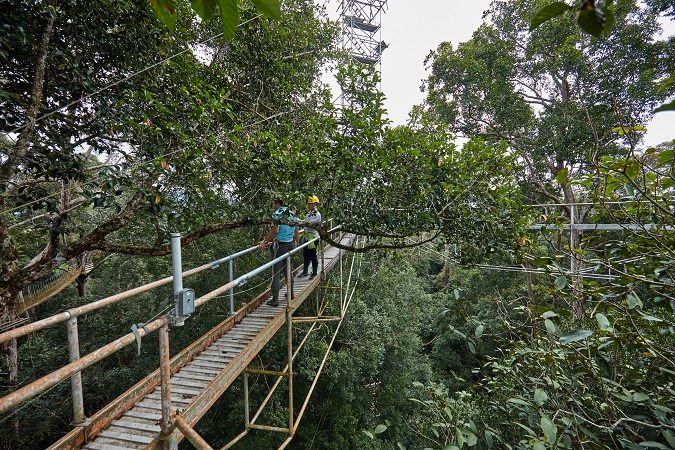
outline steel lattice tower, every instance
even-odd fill
[[[381,60],[381,53],[388,46],[381,39],[380,27],[382,11],[388,0],[342,0],[339,10],[344,34],[344,47],[355,60],[367,64],[379,64]]]

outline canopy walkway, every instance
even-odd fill
[[[16,313],[21,314],[41,304],[63,290],[74,281],[82,274],[88,274],[93,269],[93,265],[91,261],[91,254],[87,252],[83,257],[69,262],[66,269],[61,272],[41,280],[25,289],[22,296],[22,300],[16,304]]]
[[[330,246],[321,252],[320,275],[313,278],[297,278],[289,263],[287,277],[294,281],[290,290],[287,283],[281,289],[279,307],[266,304],[271,295],[270,289],[248,303],[172,358],[169,358],[169,326],[181,326],[180,307],[145,325],[140,324],[133,332],[85,356],[80,357],[77,330],[77,316],[173,281],[175,298],[177,291],[182,291],[182,278],[230,262],[230,282],[201,297],[189,299],[196,308],[233,288],[282,260],[300,251],[304,245],[236,279],[232,279],[232,262],[236,257],[255,251],[254,247],[183,273],[178,255],[178,271],[174,260],[174,276],[119,294],[1,334],[0,344],[61,322],[67,322],[70,358],[71,363],[30,384],[23,387],[0,399],[0,416],[70,377],[73,397],[73,429],[49,449],[129,450],[133,449],[176,448],[177,443],[185,437],[198,449],[212,448],[192,428],[237,378],[244,374],[245,430],[224,448],[228,448],[243,437],[253,428],[284,433],[288,439],[278,448],[284,448],[291,440],[311,395],[316,378],[299,412],[294,406],[293,377],[293,360],[299,349],[293,349],[293,323],[312,323],[307,336],[318,322],[337,322],[336,335],[348,305],[347,296],[340,296],[340,316],[324,316],[325,306],[318,303],[316,313],[309,317],[297,317],[293,315],[340,261],[340,288],[342,293],[342,257],[346,252]],[[154,330],[160,330],[160,367],[91,417],[85,417],[82,396],[81,371],[127,345],[133,344]],[[281,371],[249,369],[249,363],[284,325],[288,332],[287,367]],[[287,427],[258,424],[260,413],[283,378],[287,381],[289,414]],[[276,376],[277,380],[268,396],[252,419],[249,414],[248,377],[250,373]],[[342,235],[339,241],[348,245],[353,243],[354,235]],[[321,373],[323,361],[315,377]]]

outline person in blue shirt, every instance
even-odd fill
[[[267,245],[271,243],[271,259],[273,260],[282,255],[296,248],[298,242],[299,234],[298,227],[279,223],[281,224],[272,227],[266,237],[258,243],[258,247],[262,250]],[[278,307],[279,303],[280,277],[286,275],[286,266],[288,259],[284,259],[283,261],[276,263],[272,269],[272,298],[267,304]],[[271,217],[274,219],[286,219],[290,221],[295,221],[299,219],[283,203],[282,199],[275,199],[273,204],[274,212]],[[291,285],[292,281],[287,281],[287,285]]]

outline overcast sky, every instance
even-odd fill
[[[389,0],[382,16],[381,25],[382,38],[389,46],[382,55],[382,90],[386,97],[385,106],[394,125],[405,124],[412,106],[423,102],[424,95],[419,89],[427,74],[424,68],[424,58],[442,42],[449,41],[454,45],[469,40],[482,21],[482,15],[489,5],[491,0],[474,0],[470,1],[450,0]],[[648,125],[646,144],[651,146],[675,138],[675,112],[664,112],[656,115],[654,121]],[[337,18],[337,6],[340,0],[330,0],[327,9],[332,18]],[[675,34],[675,24],[667,21],[668,34]]]

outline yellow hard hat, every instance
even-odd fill
[[[316,196],[310,196],[309,195],[307,204],[312,203],[319,203],[319,198]]]

